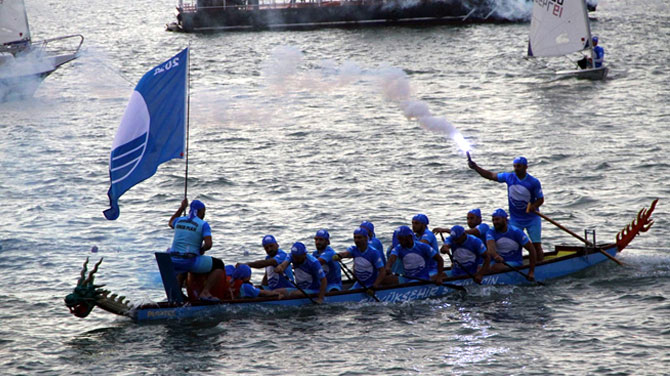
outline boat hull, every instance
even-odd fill
[[[573,77],[582,79],[597,80],[604,80],[607,76],[609,69],[604,66],[598,68],[594,68],[574,70],[570,70],[560,71],[556,72],[556,75],[562,77]]]
[[[222,6],[223,2],[219,1],[205,2],[201,0],[196,7],[178,8],[177,23],[168,26],[168,30],[188,32],[201,32],[230,30],[305,29],[331,27],[368,26],[394,24],[418,24],[422,25],[485,22],[510,22],[495,15],[495,7],[485,0],[431,0],[417,1],[409,4],[398,1],[325,1],[321,2],[267,5],[258,5]]]

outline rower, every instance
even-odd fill
[[[235,298],[252,298],[270,296],[276,296],[280,299],[282,299],[285,293],[285,289],[263,290],[256,287],[250,282],[252,273],[251,268],[245,264],[240,264],[235,270],[232,275],[232,284],[234,287],[234,294]]]
[[[265,268],[265,274],[262,281],[262,288],[272,290],[282,288],[292,287],[292,282],[286,279],[287,278],[293,280],[292,268],[289,266],[285,271],[286,277],[282,275],[278,275],[275,271],[276,267],[287,259],[288,257],[287,253],[280,248],[274,236],[272,235],[265,235],[262,240],[262,245],[267,255],[265,259],[244,263],[252,268]]]
[[[330,246],[329,234],[327,230],[322,229],[317,231],[314,238],[316,250],[312,254],[320,263],[326,275],[327,283],[327,291],[341,291],[342,289],[341,271],[340,264],[332,258],[337,254]]]
[[[523,231],[513,226],[508,223],[508,214],[502,209],[498,209],[493,212],[492,217],[493,227],[487,234],[487,247],[489,255],[496,263],[491,267],[494,272],[506,270],[507,266],[503,264],[503,261],[515,267],[523,266],[522,247],[526,249],[529,253],[529,270],[528,275],[529,279],[533,279],[536,260],[536,253],[533,245]]]
[[[437,240],[435,236],[428,228],[429,221],[428,217],[424,214],[418,214],[413,217],[412,222],[412,229],[415,235],[417,240],[428,245],[435,250],[436,253],[439,252],[439,246]],[[429,265],[431,276],[436,274],[438,266],[435,262],[431,261]]]
[[[382,262],[386,263],[386,257],[384,253],[384,248],[380,240],[376,236],[374,229],[374,224],[369,221],[364,221],[358,226],[368,230],[369,236],[369,245],[381,252]]]
[[[438,285],[442,285],[444,262],[440,254],[427,244],[415,240],[413,232],[408,226],[402,226],[397,229],[398,243],[391,252],[385,268],[388,275],[386,283],[407,283],[415,281],[427,280],[432,279]],[[391,274],[391,268],[398,258],[403,263],[404,275],[397,277]],[[431,272],[430,267],[433,263],[438,268],[431,278]]]
[[[486,244],[486,234],[490,228],[488,224],[482,222],[481,211],[478,207],[469,211],[466,216],[466,219],[468,227],[465,231],[466,234],[474,235],[482,241],[482,243]],[[435,234],[440,233],[450,233],[450,229],[448,228],[436,227],[431,231]]]
[[[275,272],[281,275],[290,264],[294,266],[296,288],[286,288],[290,293],[289,297],[301,297],[307,294],[314,294],[318,292],[318,298],[314,301],[319,304],[323,302],[326,293],[327,283],[326,275],[323,270],[319,261],[311,255],[307,254],[306,246],[301,242],[295,242],[292,247],[288,258],[275,268]]]
[[[371,287],[375,288],[379,287],[384,279],[385,275],[385,266],[382,260],[381,252],[373,248],[368,246],[369,236],[368,231],[364,228],[359,227],[354,232],[354,241],[355,245],[351,246],[344,252],[339,252],[336,256],[337,259],[348,258],[354,258],[354,276],[359,280],[350,289],[367,288]]]
[[[490,257],[484,244],[478,237],[466,233],[466,230],[461,226],[457,225],[450,228],[450,236],[445,239],[445,243],[441,249],[441,253],[446,254],[451,250],[453,261],[452,268],[447,274],[451,277],[456,277],[466,275],[474,276],[475,283],[480,283],[483,275],[488,269],[490,261]],[[478,267],[484,265],[484,266],[478,272]]]
[[[198,294],[198,298],[203,300],[214,299],[210,291],[221,277],[226,280],[225,268],[224,263],[219,259],[203,254],[212,247],[211,227],[204,219],[206,211],[205,205],[200,200],[193,200],[190,205],[189,215],[185,216],[180,216],[185,210],[188,205],[188,201],[185,197],[178,210],[169,219],[169,227],[175,230],[170,253],[172,263],[177,276],[178,287],[183,285],[187,272],[208,275],[203,290]]]

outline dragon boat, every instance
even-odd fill
[[[274,306],[302,306],[312,304],[316,295],[302,297],[278,299],[274,297],[263,297],[247,299],[231,299],[218,302],[200,301],[185,301],[182,297],[181,289],[177,288],[169,257],[167,253],[155,253],[167,295],[167,301],[137,305],[132,305],[124,296],[120,296],[94,283],[95,275],[102,261],[102,257],[87,275],[88,257],[84,263],[78,283],[73,292],[65,297],[65,304],[73,315],[82,318],[87,317],[95,306],[116,315],[127,317],[138,323],[173,320],[194,319],[215,319],[219,316],[243,307]],[[487,274],[482,281],[482,285],[524,285],[537,283],[567,276],[607,261],[617,261],[615,257],[640,233],[648,231],[654,222],[651,216],[659,199],[653,201],[650,207],[641,209],[634,220],[617,234],[614,243],[596,244],[595,229],[592,233],[592,241],[580,238],[585,244],[581,246],[558,245],[552,252],[545,252],[544,260],[535,265],[535,281],[530,281],[523,275],[528,272],[528,260],[526,256],[524,265],[515,270],[510,270]],[[467,286],[474,286],[474,281],[468,276],[446,278],[442,285],[422,281],[382,287],[373,291],[362,289],[346,290],[327,293],[323,304],[374,302],[394,303],[431,298],[437,298],[460,292]],[[351,286],[353,281],[344,281],[344,286]]]

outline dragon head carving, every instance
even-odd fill
[[[67,295],[64,300],[66,305],[72,314],[78,317],[83,318],[87,316],[95,306],[97,301],[103,296],[103,290],[99,289],[105,285],[94,285],[94,273],[96,273],[103,259],[101,258],[95,265],[86,278],[87,266],[89,260],[87,256],[82,269],[77,285],[72,293]]]

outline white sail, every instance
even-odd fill
[[[25,0],[0,0],[0,45],[16,42],[30,41],[30,34],[24,1]]]
[[[529,39],[528,56],[560,56],[583,50],[589,47],[587,43],[590,39],[590,33],[585,0],[534,0]]]

